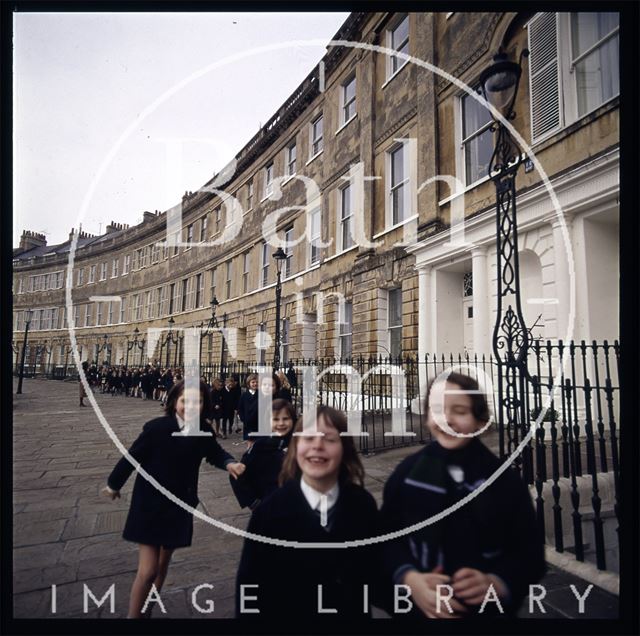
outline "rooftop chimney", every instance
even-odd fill
[[[46,235],[26,230],[24,230],[21,238],[19,248],[25,250],[29,250],[35,247],[46,246],[47,244]]]
[[[126,224],[119,223],[112,221],[106,227],[106,234],[108,234],[126,229],[128,229],[129,226]]]
[[[143,214],[143,223],[149,221],[156,219],[159,215],[158,211],[156,209],[156,212],[144,211]]]

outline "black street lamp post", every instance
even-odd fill
[[[275,328],[275,345],[273,361],[273,367],[277,370],[280,365],[280,345],[281,335],[280,322],[282,289],[281,278],[282,267],[287,258],[287,255],[280,246],[277,251],[272,255],[276,262],[277,277],[276,280],[276,305]]]
[[[202,344],[205,337],[209,337],[213,334],[213,329],[218,327],[218,323],[216,315],[216,312],[219,302],[214,294],[210,304],[211,308],[211,315],[205,327],[204,321],[200,323],[200,358],[202,358]],[[211,342],[210,340],[208,356],[209,367],[211,367]],[[224,336],[222,342],[222,346],[224,346]]]
[[[142,366],[142,361],[144,346],[146,341],[145,339],[139,340],[139,329],[136,327],[134,330],[134,337],[131,342],[127,337],[127,349],[125,366],[128,367],[129,353],[134,347],[140,349],[140,359],[139,366]]]
[[[25,330],[23,343],[21,355],[21,359],[19,377],[17,389],[16,394],[22,394],[22,389],[24,373],[25,358],[27,343],[28,333],[31,320],[33,312],[33,310],[29,309],[24,312],[25,320]]]
[[[489,173],[496,189],[497,302],[497,314],[493,334],[493,348],[498,368],[498,419],[500,456],[505,457],[505,431],[507,436],[507,453],[511,453],[518,444],[520,435],[525,436],[528,420],[526,406],[527,381],[531,379],[527,367],[527,358],[530,342],[530,335],[523,316],[519,275],[518,241],[516,207],[516,178],[519,167],[524,160],[521,151],[506,126],[495,115],[491,130],[496,133],[495,148],[489,164]],[[493,64],[481,74],[480,81],[484,97],[508,121],[514,119],[515,113],[513,109],[520,79],[522,58],[528,56],[528,51],[523,49],[518,63],[510,61],[502,51],[495,55]],[[523,455],[523,468],[529,472],[531,465],[528,447]]]
[[[223,334],[221,334],[221,351],[220,364],[220,368],[221,380],[222,378],[222,373],[223,366],[225,362],[225,346],[226,342]],[[227,316],[226,312],[223,316],[223,328],[227,327],[226,326],[227,320]]]
[[[172,344],[177,345],[179,341],[179,337],[173,333],[172,329],[175,322],[172,316],[168,320],[169,327],[169,331],[166,336],[163,342],[167,349],[166,354],[166,361],[165,365],[169,368],[170,358],[170,345]],[[174,357],[174,367],[176,366],[177,358],[177,348],[176,353]]]

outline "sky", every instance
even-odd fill
[[[258,131],[322,58],[327,43],[346,19],[349,13],[18,13],[14,14],[14,178],[13,243],[16,247],[24,229],[45,233],[49,246],[65,241],[74,226],[98,235],[111,221],[135,225],[141,221],[143,210],[165,210],[179,202],[185,190],[195,191],[226,165]],[[293,42],[282,49],[247,54],[254,48]],[[181,151],[181,170],[170,168],[175,165],[175,148]],[[310,40],[319,40],[323,44],[303,45]],[[194,76],[217,62],[218,67]],[[230,55],[240,58],[221,65]]]

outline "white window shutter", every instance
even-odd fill
[[[529,78],[532,142],[561,127],[561,101],[557,14],[552,12],[537,14],[529,24],[528,33],[530,57],[529,62]]]

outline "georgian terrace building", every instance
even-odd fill
[[[618,55],[617,14],[491,13],[352,13],[333,39],[365,43],[365,47],[333,46],[259,133],[237,154],[231,176],[216,187],[234,197],[226,200],[210,190],[223,179],[219,174],[195,193],[185,193],[180,205],[182,228],[179,245],[166,245],[168,216],[176,211],[147,213],[136,227],[111,223],[102,237],[79,232],[73,268],[71,316],[65,312],[65,286],[71,241],[49,247],[44,236],[25,231],[14,255],[14,348],[17,360],[24,331],[24,309],[33,309],[27,360],[63,365],[69,343],[66,320],[74,324],[83,359],[124,363],[135,327],[144,338],[148,327],[167,327],[171,317],[176,329],[208,322],[212,297],[218,299],[217,318],[237,330],[233,345],[238,361],[271,360],[274,348],[256,349],[256,335],[275,332],[275,247],[265,242],[262,225],[274,211],[286,208],[275,225],[279,237],[301,242],[287,249],[282,292],[282,359],[431,353],[489,353],[495,293],[495,191],[486,171],[493,144],[488,112],[446,79],[404,59],[366,47],[384,47],[435,64],[473,87],[500,45],[515,61],[524,46],[532,53],[525,59],[513,124],[541,162],[559,198],[573,251],[577,294],[576,338],[615,338],[617,334],[618,176]],[[526,168],[518,176],[522,290],[527,322],[532,325],[540,313],[535,334],[556,339],[566,332],[570,264],[565,254],[563,229],[537,171]],[[452,213],[464,216],[466,246],[452,240],[449,230]],[[219,359],[221,339],[217,334],[203,341],[203,360]],[[318,185],[311,199],[305,177]],[[141,356],[135,347],[128,360],[137,363]],[[108,350],[99,351],[107,334]],[[143,355],[160,359],[158,350]],[[363,237],[355,230],[362,219]]]

